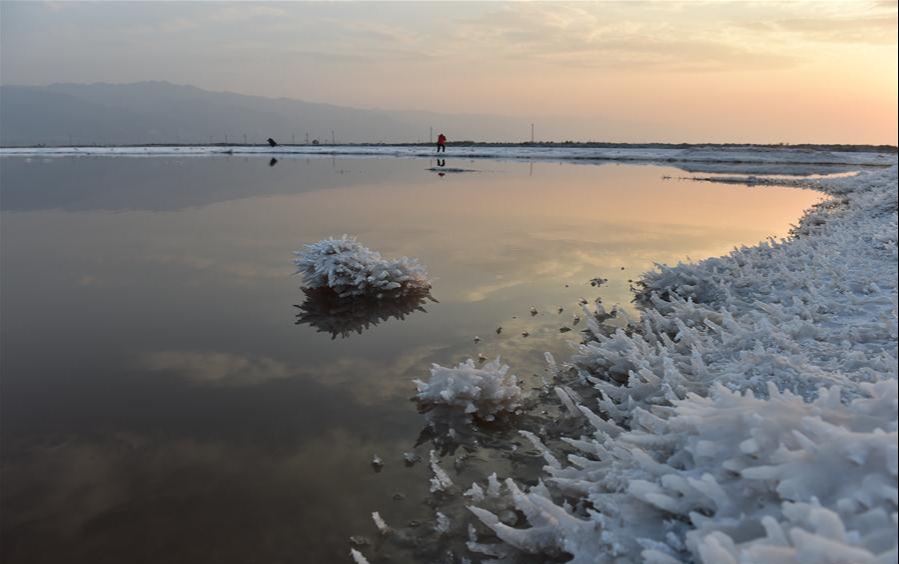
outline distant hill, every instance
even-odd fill
[[[405,142],[428,141],[430,126],[447,134],[451,140],[470,139],[524,141],[530,126],[519,119],[487,115],[461,115],[357,109],[284,98],[271,98],[213,91],[165,82],[141,82],[128,84],[54,84],[46,86],[0,86],[0,146],[24,145],[201,143],[231,141],[261,143],[269,136],[286,143],[294,136],[297,142],[303,142],[308,134],[310,138],[330,143],[333,130],[337,142]]]

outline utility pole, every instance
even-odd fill
[[[533,144],[535,139],[534,138],[534,125],[535,124],[531,123],[531,143]]]
[[[291,144],[293,145],[297,144],[295,142],[295,132],[291,137]]]
[[[305,134],[305,144],[309,145],[309,135],[307,131]]]
[[[331,130],[332,138],[332,145],[335,144],[336,144],[335,137],[335,135],[334,130]]]
[[[429,127],[429,144],[433,144],[433,126]]]
[[[247,136],[244,132],[243,137],[243,142],[245,146],[247,143]]]

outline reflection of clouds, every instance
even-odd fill
[[[655,263],[676,262],[690,256],[699,258],[718,255],[731,249],[735,240],[753,241],[753,236],[736,229],[635,223],[621,226],[595,224],[569,227],[564,233],[535,233],[513,241],[497,240],[485,241],[479,248],[476,256],[458,257],[460,268],[473,268],[481,280],[492,273],[494,278],[475,284],[456,289],[452,284],[445,284],[440,288],[449,301],[474,302],[482,301],[504,291],[529,284],[562,283],[580,284],[595,276],[601,275],[615,281],[626,289],[625,279],[636,277]],[[590,235],[600,232],[604,237],[598,241]],[[761,239],[767,234],[758,234],[756,238]],[[630,301],[630,296],[623,296],[625,302]]]
[[[96,276],[88,274],[84,274],[79,276],[77,280],[77,286],[98,286],[101,282]]]
[[[494,293],[524,284],[525,280],[511,280],[499,279],[498,282],[482,284],[464,292],[461,297],[461,301],[468,302],[476,302],[481,301],[489,297]]]
[[[275,379],[286,378],[296,374],[295,370],[285,363],[266,357],[253,357],[214,351],[186,351],[168,350],[141,354],[138,360],[139,367],[146,370],[172,373],[198,384],[247,385],[252,385]]]
[[[571,343],[579,342],[579,335],[576,330],[563,334],[557,330],[563,325],[570,326],[570,314],[560,315],[552,314],[530,318],[520,318],[501,322],[504,330],[500,335],[492,334],[484,338],[478,350],[489,358],[500,356],[504,363],[509,364],[513,373],[521,379],[531,384],[540,383],[531,378],[535,375],[542,377],[546,375],[546,365],[543,352],[566,355],[571,352]],[[527,330],[529,337],[522,337],[521,332]],[[583,321],[577,329],[583,328]]]
[[[300,365],[264,356],[248,356],[216,351],[190,351],[168,350],[144,353],[138,356],[136,363],[138,369],[173,375],[200,386],[259,386],[275,380],[293,378],[309,381],[346,395],[355,403],[371,406],[381,405],[389,399],[410,397],[415,389],[410,381],[426,372],[428,366],[437,359],[443,360],[445,352],[451,347],[444,344],[429,344],[416,347],[403,348],[403,353],[386,359],[355,357],[348,353],[316,363],[304,363]]]
[[[413,396],[415,389],[412,380],[426,374],[430,364],[438,359],[443,359],[450,346],[443,344],[428,344],[406,349],[400,354],[387,360],[342,357],[309,368],[309,374],[323,385],[337,387],[352,397],[354,402],[364,405],[377,406],[392,398],[407,398]]]
[[[273,259],[269,260],[262,259],[258,262],[236,259],[232,257],[228,260],[192,255],[157,254],[146,258],[160,264],[184,267],[200,272],[207,272],[233,278],[248,280],[265,279],[276,279],[283,278],[292,271]]]
[[[372,448],[384,453],[403,450],[389,438],[374,445],[358,435],[333,429],[305,442],[270,443],[236,438],[225,440],[187,437],[161,438],[148,435],[109,435],[69,437],[52,446],[32,446],[4,464],[2,498],[4,509],[4,532],[16,531],[16,542],[4,543],[4,561],[9,561],[230,562],[292,561],[325,562],[341,561],[349,535],[370,530],[370,517],[360,507],[376,507],[383,502],[383,487],[403,489],[403,484],[388,472],[374,478],[367,463]],[[391,467],[401,466],[397,456]]]
[[[70,442],[55,446],[34,448],[24,460],[4,463],[2,498],[7,509],[4,513],[4,521],[19,524],[37,521],[42,522],[41,526],[56,528],[65,536],[73,535],[91,519],[121,504],[128,495],[128,487],[116,478],[113,467],[115,459],[125,455],[132,445],[125,437],[118,439],[117,452],[89,443],[73,446]],[[16,497],[27,495],[28,503],[16,503]]]

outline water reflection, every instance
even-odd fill
[[[493,497],[488,486],[489,476],[496,487],[508,477],[513,477],[518,483],[535,484],[540,477],[542,468],[547,462],[543,455],[528,438],[523,437],[519,429],[533,429],[538,434],[531,436],[545,445],[551,445],[556,453],[571,451],[561,438],[581,429],[581,422],[567,413],[553,390],[553,381],[532,389],[528,400],[521,410],[489,422],[473,420],[457,409],[435,406],[423,410],[424,425],[414,446],[422,457],[420,466],[430,467],[430,454],[434,453],[438,466],[451,477],[452,483],[444,490],[432,491],[424,503],[435,515],[438,511],[449,518],[449,534],[434,536],[433,530],[435,519],[428,519],[426,528],[417,519],[398,527],[383,546],[376,547],[372,552],[384,554],[394,545],[411,551],[417,562],[462,562],[461,557],[471,558],[472,554],[464,542],[475,531],[479,541],[496,542],[496,538],[471,516],[468,508],[473,502],[494,512],[506,524],[512,526],[524,525],[523,515],[504,498]],[[558,560],[543,555],[531,557],[509,551],[509,561],[519,564],[544,564],[567,561],[561,554]],[[478,483],[486,497],[478,500],[469,489],[473,483]]]
[[[673,263],[687,255],[699,259],[780,234],[819,196],[798,190],[666,182],[659,177],[677,170],[650,166],[537,166],[490,162],[480,173],[437,176],[418,160],[339,159],[282,159],[271,169],[267,157],[242,159],[59,159],[46,163],[3,159],[0,348],[1,560],[5,562],[347,562],[350,535],[379,538],[369,515],[376,510],[396,529],[415,521],[424,540],[410,548],[372,543],[364,551],[371,561],[436,562],[447,547],[463,555],[465,498],[455,495],[456,505],[439,509],[453,519],[455,539],[430,534],[436,503],[428,490],[428,451],[435,450],[460,491],[491,473],[536,479],[545,460],[517,431],[518,424],[546,428],[540,439],[551,444],[566,421],[550,385],[543,351],[563,361],[587,323],[578,298],[630,307],[630,281],[655,262]],[[356,234],[387,255],[417,257],[439,281],[440,300],[339,304],[326,295],[298,295],[290,255],[303,244],[342,232]],[[415,378],[426,378],[431,362],[449,366],[479,355],[502,358],[541,405],[506,421],[474,426],[438,409],[419,414],[411,401]],[[407,467],[402,454],[412,451],[423,461]],[[449,158],[440,171],[465,171]],[[373,473],[370,462],[376,453],[385,463]],[[597,288],[588,282],[597,275],[610,280]]]
[[[389,160],[365,159],[364,173],[357,167],[352,174],[335,175],[331,159],[281,159],[262,176],[259,167],[265,167],[266,158],[226,158],[129,158],[89,157],[37,160],[5,157],[0,160],[3,196],[2,208],[6,211],[27,211],[57,209],[73,211],[102,210],[118,211],[129,210],[182,210],[193,207],[262,196],[292,195],[324,189],[384,181],[396,175],[396,163]]]
[[[332,339],[349,337],[354,333],[359,335],[373,327],[392,318],[403,320],[409,315],[417,311],[428,313],[424,306],[428,302],[439,303],[430,294],[429,290],[422,290],[393,295],[385,293],[379,298],[363,296],[341,298],[338,294],[329,288],[302,288],[306,298],[302,304],[293,306],[299,309],[295,325],[308,324],[318,331],[330,334]]]
[[[453,456],[459,448],[471,454],[481,448],[495,449],[499,451],[509,451],[514,443],[510,440],[522,428],[532,428],[536,418],[526,412],[537,404],[533,396],[522,408],[513,413],[502,414],[491,421],[475,420],[461,408],[417,403],[418,410],[423,416],[424,423],[415,442],[416,447],[427,445],[438,452],[441,457]]]

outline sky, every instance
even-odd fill
[[[536,123],[536,129],[559,131],[574,121],[601,140],[682,142],[897,143],[897,2],[872,0],[812,2],[694,2],[494,3],[481,2],[311,3],[285,2],[20,2],[1,0],[0,5],[0,84],[38,85],[59,82],[127,82],[162,80],[209,89],[369,108],[505,115]]]

